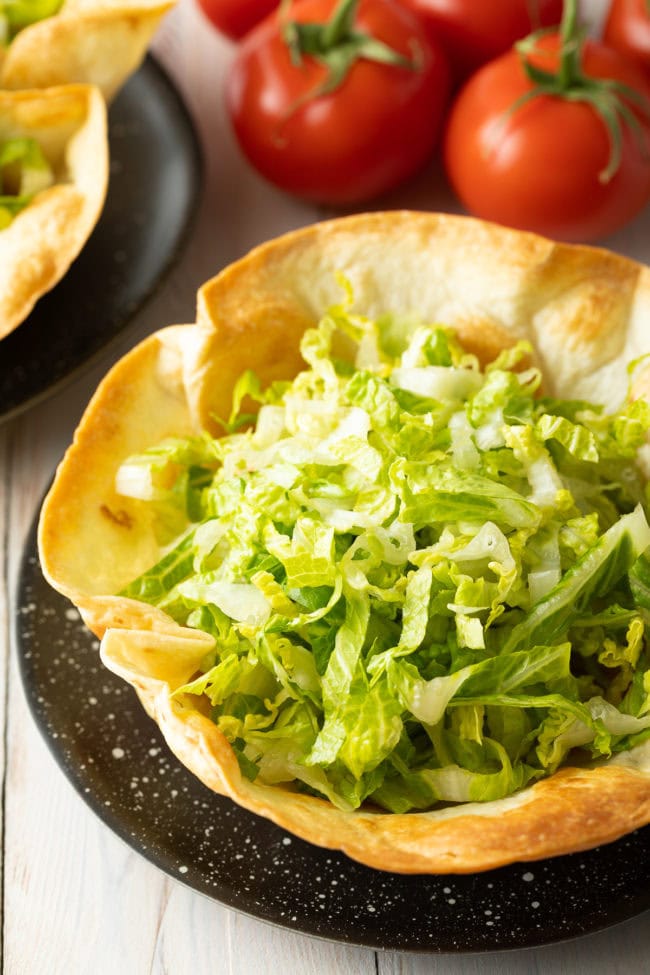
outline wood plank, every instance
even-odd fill
[[[281,972],[320,975],[325,972],[340,975],[376,975],[374,952],[325,942],[260,922],[222,907],[175,884],[172,888],[157,948],[156,964],[152,970],[157,973],[203,973],[226,972],[230,975],[275,974]],[[191,956],[188,964],[188,949]]]
[[[526,973],[542,975],[630,975],[647,971],[650,946],[650,928],[642,917],[630,920],[611,929],[583,938],[537,949],[470,955],[437,955],[388,953],[379,955],[377,975],[522,975]],[[575,911],[574,905],[566,908]]]

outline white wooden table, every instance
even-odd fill
[[[490,975],[528,972],[603,975],[632,975],[650,970],[650,915],[645,915],[604,932],[569,943],[527,951],[461,957],[381,953],[322,942],[242,916],[174,882],[126,846],[86,807],[54,762],[29,715],[10,644],[12,595],[26,532],[43,491],[96,384],[110,362],[106,361],[52,399],[0,428],[0,532],[3,542],[0,563],[0,657],[4,687],[0,694],[3,835],[2,840],[3,890],[2,971],[16,975],[87,975],[138,975],[142,973],[259,975],[279,972],[412,975],[437,972]],[[232,47],[208,28],[191,0],[184,0],[167,20],[154,45],[156,54],[177,82],[196,121],[205,148],[206,189],[194,235],[178,265],[140,315],[113,358],[156,327],[192,319],[196,286],[257,242],[329,214],[292,200],[267,186],[243,163],[228,129],[222,105],[221,80],[232,54]],[[384,202],[391,205],[451,208],[445,189],[433,189],[430,173]],[[650,207],[631,227],[608,242],[617,249],[650,262]]]

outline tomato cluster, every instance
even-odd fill
[[[280,188],[315,202],[344,206],[360,204],[401,183],[423,166],[439,143],[449,182],[466,209],[481,217],[566,240],[595,240],[607,235],[632,218],[650,200],[650,0],[612,0],[602,43],[584,40],[577,19],[576,0],[293,0],[198,0],[213,24],[240,41],[226,83],[226,103],[241,149],[259,172]]]

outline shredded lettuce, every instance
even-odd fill
[[[648,404],[628,402],[614,415],[593,404],[539,397],[541,374],[528,365],[530,350],[521,342],[483,370],[446,327],[416,323],[411,317],[384,316],[378,323],[350,314],[344,301],[303,337],[305,368],[294,380],[265,389],[251,372],[241,377],[223,437],[167,441],[123,462],[117,476],[117,490],[146,506],[167,552],[159,563],[130,584],[123,594],[161,607],[182,624],[212,633],[216,645],[193,680],[174,691],[177,699],[191,707],[197,698],[232,745],[243,775],[327,798],[344,810],[367,801],[392,812],[502,797],[552,772],[564,761],[604,758],[650,737],[650,535],[647,486],[634,458],[650,431]],[[343,362],[334,353],[339,332],[356,347],[356,360]],[[259,404],[257,420],[241,409],[244,402]]]
[[[38,142],[29,138],[13,138],[0,143],[0,230],[6,228],[17,214],[27,206],[36,193],[49,187],[54,182],[52,170]]]
[[[1,0],[0,5],[0,43],[6,45],[25,27],[56,14],[62,5],[63,0]]]

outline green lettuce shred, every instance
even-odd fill
[[[62,6],[63,0],[1,0],[0,5],[0,43],[7,46],[21,30],[39,21],[55,15]]]
[[[38,142],[29,138],[13,138],[0,143],[0,230],[5,229],[19,212],[28,205],[36,193],[51,186],[54,181],[53,172]]]
[[[174,692],[188,707],[198,698],[232,745],[243,775],[327,798],[342,810],[367,802],[393,812],[501,798],[571,762],[601,759],[650,738],[650,535],[647,485],[636,457],[650,430],[650,407],[630,401],[610,415],[594,404],[540,397],[540,371],[525,366],[529,349],[521,342],[483,370],[449,329],[391,315],[375,323],[348,312],[348,298],[303,337],[305,368],[294,380],[264,389],[251,372],[240,379],[224,437],[166,441],[124,462],[117,475],[117,490],[147,505],[166,553],[159,563],[130,584],[122,594],[161,607],[180,623],[212,634],[216,645],[193,680]],[[357,345],[355,361],[341,361],[332,351],[338,332]],[[245,396],[260,404],[257,418],[240,412]]]

